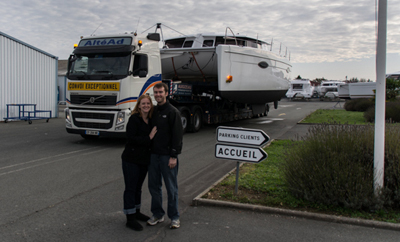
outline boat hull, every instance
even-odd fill
[[[266,50],[228,45],[219,45],[215,48],[181,49],[161,49],[163,77],[170,79],[177,79],[185,81],[206,81],[217,82],[220,96],[237,103],[260,104],[277,101],[284,97],[290,85],[291,66],[288,60],[278,56],[271,52]],[[232,76],[232,81],[227,81],[227,76]]]

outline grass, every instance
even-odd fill
[[[356,112],[348,111],[341,109],[319,109],[309,115],[303,120],[299,123],[313,123],[311,124],[320,123],[337,123],[346,124],[344,123],[351,124],[356,124],[360,125],[367,124],[369,123],[365,121],[363,114],[363,112]]]
[[[361,211],[326,205],[313,203],[294,197],[287,191],[283,179],[283,174],[280,168],[283,162],[283,155],[285,147],[291,142],[300,142],[302,141],[279,140],[273,142],[265,149],[268,154],[267,160],[257,164],[253,164],[247,163],[243,164],[240,170],[239,181],[239,187],[238,194],[234,194],[235,186],[236,174],[231,174],[220,183],[211,189],[208,193],[203,196],[205,198],[253,204],[297,210],[357,218],[367,219],[387,222],[400,223],[400,211],[395,210]]]

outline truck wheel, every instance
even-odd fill
[[[202,115],[200,109],[196,109],[196,111],[194,113],[193,118],[193,122],[191,124],[191,131],[194,132],[198,132],[200,130],[202,122]]]
[[[267,117],[269,112],[269,106],[267,103],[265,106],[264,116]]]
[[[190,117],[188,112],[187,111],[183,111],[182,113],[181,111],[181,118],[183,129],[183,133],[187,133],[186,132],[188,128],[189,121],[189,117]]]

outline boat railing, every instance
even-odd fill
[[[234,39],[235,41],[235,45],[239,45],[237,43],[237,39],[235,34],[233,32],[230,27],[227,27],[225,31],[224,44],[226,44],[226,40],[229,38],[230,39]],[[232,33],[233,37],[229,37],[227,36],[228,28],[231,33]]]

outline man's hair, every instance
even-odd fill
[[[168,95],[168,88],[167,84],[163,83],[164,82],[160,82],[156,84],[155,84],[153,88],[154,90],[154,88],[158,88],[159,89],[160,88],[164,88],[165,91]]]

